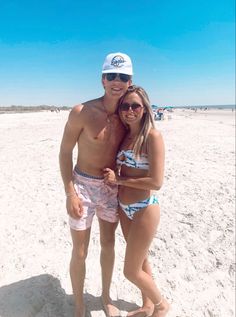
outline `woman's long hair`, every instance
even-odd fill
[[[123,102],[126,96],[132,93],[136,93],[141,99],[144,107],[146,111],[143,114],[142,120],[141,123],[141,128],[139,134],[138,134],[133,147],[133,150],[136,157],[140,156],[142,152],[146,152],[146,144],[149,132],[150,132],[151,128],[155,128],[154,118],[153,117],[153,113],[149,98],[146,92],[142,87],[134,85],[133,85],[129,87],[128,88],[125,94],[119,99],[118,104],[118,110],[119,112],[119,107]],[[128,129],[128,126],[122,121],[126,126]]]

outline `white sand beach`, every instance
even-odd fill
[[[158,194],[161,207],[161,222],[150,250],[150,259],[153,269],[153,275],[163,294],[171,303],[170,317],[235,317],[235,251],[234,247],[235,237],[235,113],[230,110],[217,110],[197,111],[177,109],[164,120],[156,122],[164,137],[166,148],[165,182]],[[1,173],[0,192],[0,230],[1,234],[0,247],[0,317],[72,317],[73,305],[71,286],[68,268],[70,259],[71,242],[65,206],[65,197],[59,170],[58,156],[60,143],[68,111],[46,112],[7,114],[0,114],[0,169]],[[99,233],[97,220],[94,219],[87,263],[87,273],[85,283],[85,298],[87,305],[87,317],[105,317],[99,295],[101,291],[99,253]],[[123,277],[123,264],[125,243],[119,226],[116,235],[116,259],[111,290],[113,301],[120,308],[122,316],[141,303],[140,292]]]

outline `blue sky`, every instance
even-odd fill
[[[33,0],[29,1],[23,0],[0,0],[0,106],[21,105],[45,105],[71,106],[101,96],[103,92],[101,81],[101,69],[105,56],[111,52],[123,52],[129,55],[133,61],[134,73],[133,82],[146,88],[153,104],[162,105],[194,105],[235,104],[235,0],[163,1],[143,0],[115,2],[111,1]]]

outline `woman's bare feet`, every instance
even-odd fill
[[[159,304],[155,306],[154,305],[154,310],[152,315],[150,316],[153,317],[163,317],[167,316],[168,310],[169,312],[170,307],[169,303],[166,301],[168,300],[162,299],[162,302]]]
[[[146,306],[144,306],[136,310],[132,311],[127,314],[127,317],[150,317],[152,314],[154,307]]]

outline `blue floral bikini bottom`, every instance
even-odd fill
[[[122,203],[119,200],[119,204],[121,208],[127,216],[128,218],[132,220],[135,213],[139,211],[144,208],[145,208],[150,205],[157,204],[159,204],[157,197],[155,195],[151,195],[150,197],[144,200],[140,201],[130,204],[127,205]]]

